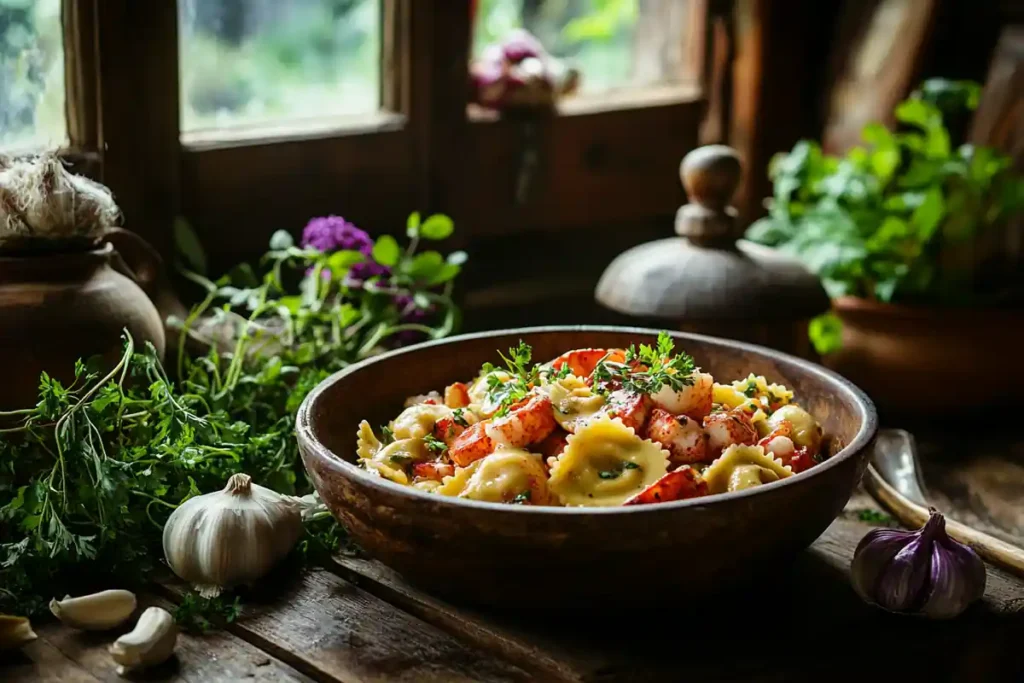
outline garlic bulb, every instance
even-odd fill
[[[114,628],[128,619],[136,609],[137,602],[134,594],[125,590],[106,590],[97,593],[75,598],[68,596],[61,600],[52,599],[49,606],[52,613],[63,623],[73,628],[84,630],[106,630]]]
[[[118,666],[117,673],[122,676],[129,671],[159,664],[171,656],[175,647],[178,630],[170,613],[160,607],[152,606],[144,611],[132,631],[119,637],[110,647],[109,651]]]
[[[0,163],[0,247],[16,247],[31,246],[40,242],[98,242],[106,231],[115,226],[120,216],[120,211],[108,188],[83,176],[70,173],[55,154],[44,154],[37,157]]]
[[[950,538],[945,531],[945,518],[934,509],[930,509],[930,517],[921,529],[911,532],[889,529],[875,529],[868,533],[856,548],[851,568],[853,587],[862,598],[889,611],[920,614],[935,619],[954,618],[984,594],[987,577],[984,563],[973,549]]]
[[[163,548],[168,564],[179,577],[194,584],[201,595],[209,597],[219,594],[221,589],[252,582],[262,577],[294,547],[303,532],[300,507],[295,500],[253,483],[248,474],[236,474],[231,477],[223,490],[195,497],[182,504],[169,518],[163,531]]]
[[[33,630],[29,621],[26,617],[22,617],[0,614],[0,651],[16,649],[36,639],[37,635]]]

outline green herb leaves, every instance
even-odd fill
[[[638,394],[654,394],[666,385],[677,391],[693,384],[692,374],[695,370],[693,358],[683,352],[674,355],[674,342],[667,332],[663,331],[659,333],[656,346],[641,344],[638,351],[634,345],[627,350],[624,363],[603,360],[598,363],[593,374],[596,386],[601,390],[611,384],[621,384],[622,388]]]
[[[376,241],[372,249],[372,255],[374,259],[378,264],[389,267],[393,267],[397,265],[401,253],[397,241],[391,235],[382,235]]]
[[[991,256],[985,248],[964,249],[974,239],[984,244],[1005,219],[1024,208],[1024,178],[1012,170],[1009,158],[993,149],[955,143],[962,136],[955,126],[977,106],[979,86],[970,82],[928,80],[894,111],[898,126],[891,131],[877,122],[866,125],[862,132],[864,146],[851,148],[843,157],[826,156],[816,142],[801,141],[788,153],[773,157],[768,170],[775,186],[767,217],[750,225],[745,237],[795,255],[820,278],[830,296],[856,296],[887,302],[962,304],[1001,290],[997,278],[982,275],[982,259]],[[837,349],[838,319],[823,318],[809,332],[817,348]]]
[[[438,439],[432,435],[426,435],[423,439],[424,443],[428,450],[435,454],[440,455],[447,451],[448,448],[444,441]]]
[[[174,619],[185,631],[198,634],[204,634],[212,630],[219,625],[233,622],[240,616],[242,608],[240,598],[236,596],[232,601],[224,596],[209,598],[202,597],[193,592],[188,592],[182,596],[180,603],[173,612]]]
[[[842,344],[842,323],[834,313],[824,313],[810,320],[808,330],[809,338],[818,354],[825,355],[832,353],[840,349]]]
[[[620,477],[625,470],[642,469],[639,465],[631,461],[623,461],[616,467],[612,469],[599,471],[598,474],[599,478],[606,480],[616,479]]]
[[[258,483],[285,494],[302,494],[311,490],[297,452],[294,415],[308,392],[331,373],[405,341],[408,334],[438,338],[453,332],[459,317],[449,292],[465,254],[416,253],[416,239],[404,249],[389,235],[372,242],[366,234],[338,219],[332,233],[345,232],[336,249],[321,251],[310,246],[297,247],[288,231],[275,232],[260,272],[243,264],[215,282],[196,272],[185,272],[190,281],[200,285],[202,299],[185,320],[175,321],[180,333],[177,355],[167,359],[168,371],[151,345],[138,349],[126,334],[122,358],[112,369],[85,358],[75,365],[76,378],[69,387],[44,374],[36,405],[16,412],[0,428],[0,612],[33,615],[45,612],[50,597],[76,591],[77,582],[133,587],[153,577],[161,556],[161,529],[170,511],[192,496],[222,488],[230,475],[244,471]],[[238,613],[234,604],[201,602],[186,597],[178,618],[201,627]],[[309,522],[302,552],[327,552],[338,547],[345,533],[328,517]],[[451,220],[433,216],[420,225],[418,216],[409,218],[426,240],[451,235]],[[194,253],[181,260],[195,266],[200,260]],[[383,428],[385,442],[394,436]]]
[[[499,406],[495,416],[501,417],[507,414],[510,406],[524,399],[532,388],[539,380],[540,365],[531,366],[532,356],[532,348],[521,340],[516,348],[509,348],[509,356],[498,352],[512,378],[503,381],[501,377],[493,371],[493,367],[488,364],[484,366],[484,372],[488,374],[488,400]]]

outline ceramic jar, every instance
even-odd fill
[[[148,340],[163,356],[165,345],[165,334],[160,314],[143,289],[162,268],[153,250],[134,234],[119,230],[117,239],[142,243],[135,256],[143,254],[142,260],[129,266],[109,240],[91,250],[12,255],[0,253],[0,411],[30,407],[36,404],[41,373],[45,372],[67,384],[73,380],[75,359],[99,355],[112,366],[122,354],[122,330],[128,329],[138,349]]]

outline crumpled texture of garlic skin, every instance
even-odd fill
[[[103,185],[83,176],[69,172],[55,152],[19,159],[0,159],[0,247],[5,249],[39,245],[45,243],[98,243],[107,232],[118,224],[121,214],[110,190]]]
[[[930,507],[928,520],[921,528],[913,531],[881,528],[868,532],[857,545],[851,565],[851,582],[855,591],[863,600],[890,612],[915,614],[933,619],[950,619],[956,617],[984,595],[986,584],[986,571],[984,563],[974,549],[949,537],[945,529],[945,518],[936,510]]]
[[[265,575],[294,548],[303,532],[301,513],[302,507],[294,497],[284,496],[270,489],[253,483],[249,475],[240,473],[232,476],[222,490],[191,498],[176,509],[165,524],[163,536],[163,548],[168,564],[178,577],[193,584],[204,597],[216,596],[225,588],[253,583]]]

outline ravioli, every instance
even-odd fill
[[[391,424],[391,429],[395,439],[422,438],[432,433],[436,421],[452,415],[454,411],[443,404],[430,404],[424,403],[405,408]]]
[[[806,448],[813,454],[819,450],[822,438],[821,427],[808,412],[798,406],[791,404],[780,408],[767,420],[767,424],[774,430],[782,421],[788,421],[792,427],[792,433],[790,437],[796,446]]]
[[[574,348],[548,360],[534,357],[534,349],[523,341],[496,356],[502,364],[484,363],[475,377],[451,378],[442,395],[437,390],[409,397],[400,413],[377,435],[366,420],[359,423],[356,442],[358,464],[373,475],[438,495],[504,504],[566,506],[606,506],[651,504],[747,489],[801,473],[829,456],[820,453],[823,430],[814,417],[796,403],[791,389],[752,372],[742,379],[720,383],[683,351],[676,351],[672,335],[662,331],[654,344],[640,342],[621,348]],[[685,461],[690,469],[673,469]]]
[[[667,472],[669,454],[654,442],[642,439],[619,419],[602,416],[590,421],[569,437],[565,449],[552,465],[548,487],[565,506],[616,506],[655,482]]]
[[[581,426],[598,414],[605,405],[605,400],[601,395],[593,393],[590,387],[586,385],[582,379],[573,375],[569,375],[551,383],[546,388],[552,404],[555,419],[562,428],[569,432],[574,432]]]
[[[547,477],[541,456],[521,449],[511,448],[499,448],[493,453],[458,470],[455,475],[445,478],[444,483],[436,490],[440,495],[456,496],[478,501],[543,505],[549,504]]]
[[[759,479],[759,483],[764,483],[793,476],[792,470],[778,461],[766,455],[762,447],[732,444],[722,454],[704,470],[703,477],[711,494],[729,492],[754,485],[755,476]],[[750,469],[752,465],[757,471]]]

